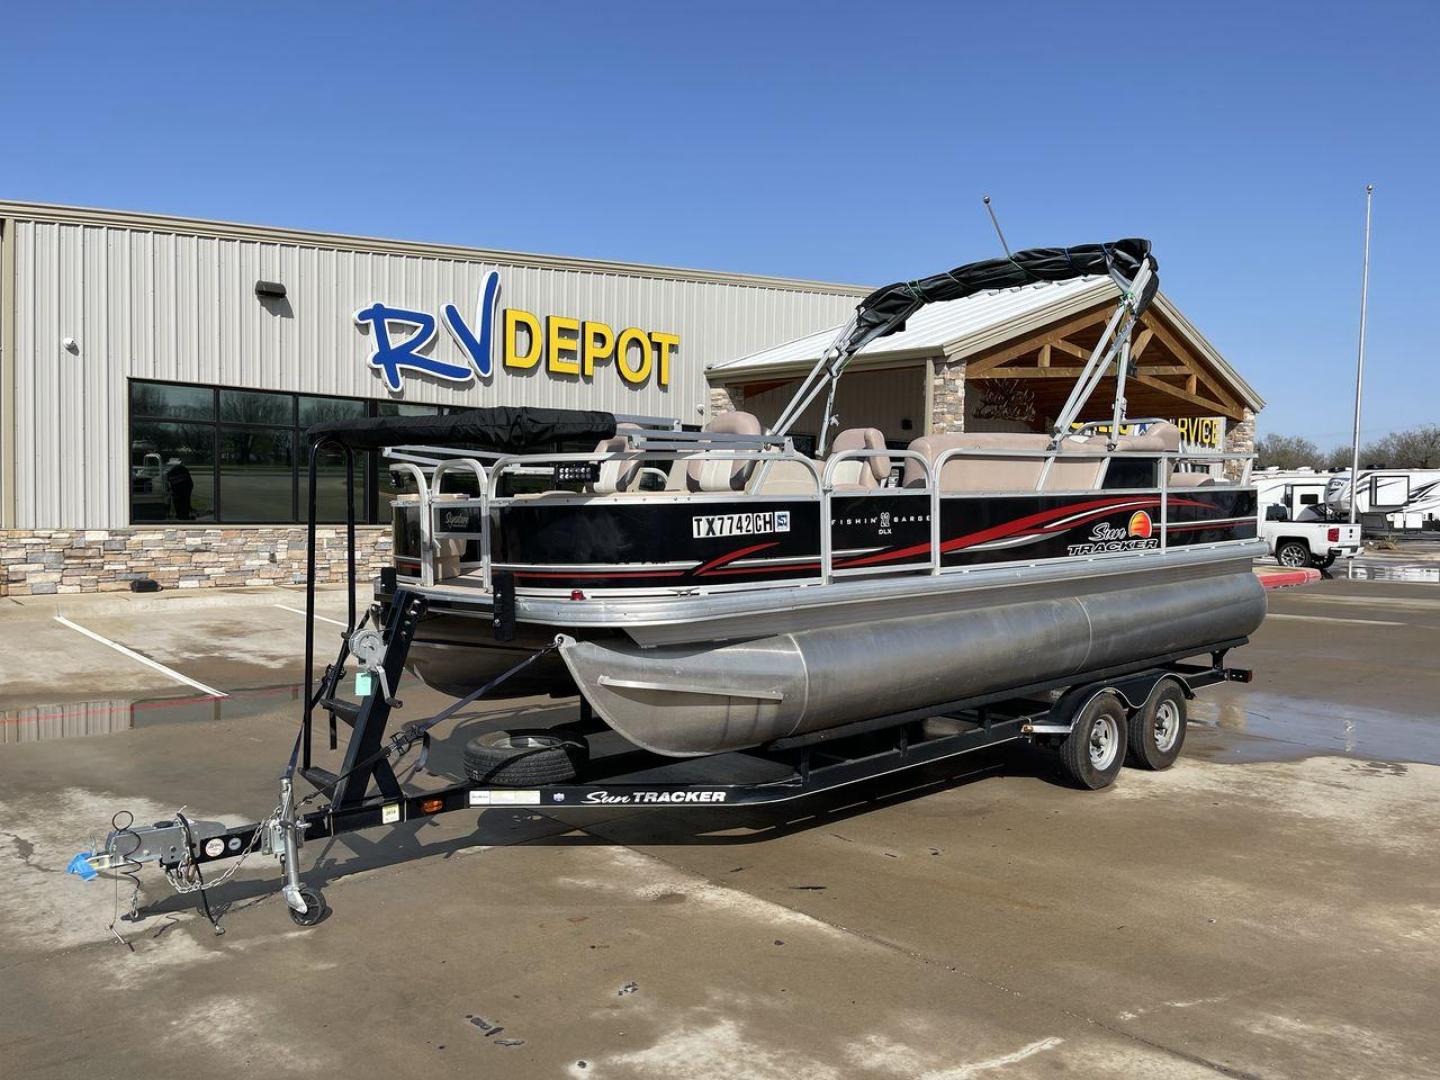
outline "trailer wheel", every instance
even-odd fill
[[[1128,723],[1124,706],[1116,695],[1107,691],[1096,695],[1075,717],[1071,730],[1059,747],[1060,759],[1066,773],[1079,786],[1092,790],[1102,789],[1113,783],[1125,760]]]
[[[500,786],[529,786],[573,781],[588,761],[588,746],[582,738],[558,729],[512,729],[486,732],[469,740],[464,747],[464,766],[466,774],[472,781]]]
[[[1280,543],[1276,551],[1276,560],[1280,565],[1293,568],[1305,568],[1311,566],[1312,556],[1308,546],[1303,540],[1287,540]]]
[[[307,927],[316,925],[328,915],[329,910],[320,891],[308,885],[301,885],[299,890],[300,894],[306,905],[306,911],[302,913],[287,908],[292,921],[301,926]]]
[[[1173,679],[1164,679],[1158,684],[1145,704],[1130,716],[1126,754],[1131,764],[1141,768],[1158,771],[1169,768],[1180,755],[1187,728],[1187,702],[1184,692]]]

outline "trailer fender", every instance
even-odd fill
[[[1144,707],[1149,701],[1160,684],[1166,680],[1174,681],[1188,700],[1197,696],[1182,674],[1168,671],[1148,671],[1111,681],[1086,684],[1073,687],[1064,692],[1053,707],[1047,722],[1053,724],[1070,725],[1074,719],[1098,695],[1109,692],[1117,695],[1129,710],[1134,711]]]

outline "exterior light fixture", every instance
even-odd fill
[[[257,297],[273,299],[284,299],[288,293],[284,283],[261,280],[255,282],[254,291]]]

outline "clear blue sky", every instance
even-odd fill
[[[1270,402],[1261,430],[1308,434],[1326,447],[1349,439],[1365,181],[1377,184],[1366,432],[1440,420],[1434,260],[1440,241],[1440,3],[946,4],[615,3],[543,4],[14,4],[6,12],[0,50],[1,196],[476,245],[877,284],[993,255],[997,245],[978,199],[991,192],[1013,247],[1146,235],[1155,241],[1165,289]]]

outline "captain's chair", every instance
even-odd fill
[[[870,490],[882,486],[891,471],[891,459],[886,453],[872,456],[852,458],[837,463],[832,476],[835,490]],[[831,447],[832,457],[854,450],[887,450],[883,432],[874,428],[852,428],[843,430],[836,435]]]
[[[614,494],[628,491],[636,481],[641,467],[641,454],[633,453],[622,457],[600,462],[598,478],[587,487],[593,494]],[[595,448],[595,454],[622,454],[631,448],[628,439],[619,432],[625,429],[639,430],[639,426],[632,423],[618,423],[616,436],[600,441]]]
[[[696,458],[685,462],[685,489],[692,492],[743,491],[756,464],[752,461]],[[748,412],[731,411],[718,414],[704,427],[703,432],[759,436],[765,432],[757,416]],[[723,449],[720,444],[712,444],[717,449]]]

